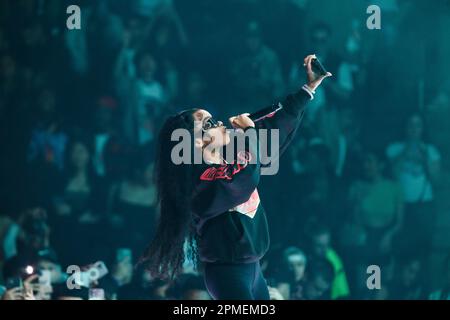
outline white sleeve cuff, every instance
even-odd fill
[[[314,99],[314,95],[316,92],[312,90],[311,90],[306,84],[302,86],[302,89],[308,93],[310,96],[312,101]]]

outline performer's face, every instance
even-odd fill
[[[203,135],[201,143],[199,147],[211,146],[212,147],[220,147],[229,144],[230,140],[230,136],[222,122],[214,120],[212,116],[208,111],[200,109],[193,113],[193,117],[196,122],[195,131],[198,132],[202,131]]]

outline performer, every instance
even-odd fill
[[[188,256],[194,260],[198,257],[203,266],[205,284],[213,299],[252,300],[269,300],[268,288],[260,269],[260,260],[268,250],[269,244],[268,226],[264,210],[260,202],[257,190],[261,166],[259,162],[253,163],[249,160],[257,156],[256,146],[247,144],[245,152],[247,163],[227,163],[219,152],[214,152],[214,148],[229,143],[229,133],[221,122],[214,120],[208,111],[200,109],[189,109],[170,117],[164,124],[159,135],[156,165],[156,174],[160,214],[159,223],[155,237],[141,259],[153,275],[160,278],[173,279],[181,272],[186,257],[184,243],[188,240]],[[319,76],[312,71],[311,62],[316,56],[310,55],[303,60],[307,76],[307,83],[296,93],[288,96],[282,103],[283,108],[273,116],[256,123],[258,128],[279,129],[280,143],[280,150],[284,150],[294,135],[298,127],[307,102],[313,99],[315,90],[330,73]],[[202,139],[193,139],[193,146],[203,153],[205,163],[175,165],[171,158],[172,149],[178,143],[170,140],[173,131],[181,128],[186,129],[193,133],[203,132]],[[234,129],[255,130],[255,124],[246,113],[229,119]]]

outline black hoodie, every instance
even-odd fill
[[[255,164],[247,162],[243,164],[236,163],[221,165],[201,165],[196,169],[195,186],[193,190],[192,210],[195,224],[199,239],[198,244],[198,249],[201,261],[209,263],[248,263],[255,262],[261,259],[267,251],[269,246],[269,238],[268,225],[264,209],[260,202],[257,190],[261,173],[261,165],[259,159]],[[294,136],[301,121],[305,106],[312,96],[303,88],[295,94],[288,96],[281,104],[283,108],[273,116],[256,123],[256,129],[250,128],[246,130],[267,129],[279,129],[280,145],[279,155],[284,151]],[[247,142],[245,153],[237,153],[248,157],[258,157],[258,147]]]

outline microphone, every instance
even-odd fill
[[[283,108],[281,104],[276,104],[269,107],[263,109],[259,111],[253,113],[249,115],[249,118],[255,123],[260,121],[266,118],[269,118],[273,116],[279,111]]]
[[[311,62],[312,71],[318,75],[323,76],[327,75],[328,72],[319,60],[320,59],[314,58]]]

